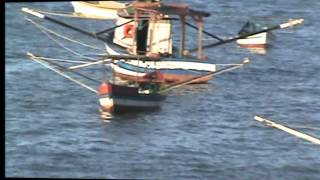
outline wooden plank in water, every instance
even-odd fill
[[[320,141],[319,139],[303,133],[296,130],[291,129],[280,124],[274,122],[270,120],[257,116],[255,116],[254,119],[258,121],[266,124],[267,125],[272,127],[277,128],[286,132],[293,135],[306,140],[316,144],[319,144],[320,146]]]

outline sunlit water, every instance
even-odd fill
[[[269,0],[225,1],[221,0],[189,1],[196,8],[211,12],[212,16],[205,19],[206,30],[224,38],[235,35],[247,20],[254,20],[270,25],[281,23],[291,18],[305,18],[304,24],[290,29],[274,31],[271,44],[265,55],[259,54],[240,48],[233,42],[207,51],[208,62],[217,63],[238,63],[245,57],[251,58],[252,63],[246,67],[218,76],[208,84],[189,86],[172,91],[159,111],[116,116],[110,123],[102,122],[99,116],[97,96],[27,59],[25,53],[28,51],[51,57],[71,57],[70,53],[58,47],[37,29],[25,20],[20,8],[25,6],[54,11],[72,11],[71,3],[6,3],[5,21],[5,103],[5,173],[7,177],[108,178],[148,178],[171,179],[320,179],[320,146],[316,145],[256,122],[252,117],[259,115],[289,125],[313,127],[320,127],[320,37],[318,31],[320,27],[319,18],[320,1],[304,1],[300,0],[282,1]],[[89,38],[46,24],[85,42],[90,42]],[[303,132],[320,137],[320,130],[300,128]],[[76,51],[85,54],[97,52],[81,47]],[[94,23],[88,25],[81,22],[76,23],[92,31]],[[188,48],[196,45],[194,39],[188,36]],[[100,29],[111,27],[113,22],[100,24]],[[103,44],[92,40],[92,44],[104,48]],[[207,40],[209,44],[215,40]]]

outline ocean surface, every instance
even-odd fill
[[[89,178],[174,179],[320,179],[320,146],[288,134],[280,130],[268,127],[254,120],[255,114],[267,118],[314,136],[320,138],[320,23],[319,18],[320,0],[244,0],[209,0],[197,1],[185,0],[197,9],[210,12],[211,16],[205,19],[205,29],[222,38],[233,37],[248,20],[272,26],[296,18],[305,18],[304,24],[291,28],[273,31],[272,40],[265,54],[238,47],[236,43],[230,43],[206,50],[206,54],[209,58],[206,62],[222,64],[227,63],[240,63],[245,56],[251,60],[251,64],[239,69],[217,76],[207,84],[185,86],[170,92],[161,109],[156,111],[122,115],[117,116],[110,122],[105,122],[100,119],[98,108],[98,97],[89,91],[71,82],[27,58],[26,52],[52,57],[67,58],[76,56],[58,46],[28,21],[20,11],[21,7],[28,7],[41,10],[71,12],[73,6],[68,2],[5,3],[5,177]],[[85,47],[69,45],[68,47],[81,54],[103,53],[104,44],[66,29],[32,18],[50,28],[102,49],[96,50]],[[90,31],[112,27],[113,22],[67,19],[75,25]],[[190,30],[191,35],[187,37],[187,47],[196,47],[194,30]],[[206,43],[216,41],[206,37]],[[57,19],[65,20],[64,16]]]

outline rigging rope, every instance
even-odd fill
[[[98,83],[102,82],[100,81],[95,79],[89,76],[79,72],[77,72],[73,70],[71,70],[63,66],[56,63],[50,62],[44,59],[47,59],[43,57],[39,57],[32,54],[28,52],[27,54],[32,58],[35,59],[41,60],[47,62],[49,64],[51,64],[56,66],[61,69],[60,70],[60,71],[71,72],[78,75],[83,77],[94,82]],[[56,67],[55,69],[57,69]]]
[[[74,18],[83,18],[88,19],[87,17],[81,16],[76,13],[70,14],[66,12],[56,12],[58,11],[54,12],[50,12],[37,9],[33,9],[36,10],[38,12],[45,14],[57,16],[67,17]],[[94,18],[93,18],[91,19],[96,19]]]
[[[88,62],[90,61],[80,61],[67,59],[57,58],[40,57],[36,57],[39,59],[47,61],[57,61],[71,63],[76,63],[85,64],[90,63],[93,61]]]
[[[104,49],[93,46],[83,43],[79,41],[77,41],[73,39],[71,39],[67,37],[57,33],[43,26],[38,23],[37,23],[29,18],[27,18],[25,19],[29,21],[36,26],[38,26],[39,29],[41,29],[41,28],[46,31],[50,32],[50,33],[55,35],[66,40],[82,45],[86,47],[93,48],[91,49],[102,50],[100,51],[104,50]]]
[[[42,28],[40,27],[36,24],[35,25],[40,31],[46,35],[47,35],[47,37],[53,41],[58,45],[64,49],[74,54],[87,59],[94,60],[93,58],[85,56],[65,46],[57,40],[55,39],[48,33],[44,30],[40,29]]]
[[[32,60],[33,60],[44,66],[49,69],[64,77],[69,80],[89,90],[97,94],[98,94],[98,90],[97,92],[96,90],[81,82],[63,73],[59,70],[57,70],[57,69],[50,66],[42,62],[40,61],[42,60],[37,60],[37,58],[31,54],[30,56]]]

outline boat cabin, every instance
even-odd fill
[[[126,8],[118,11],[119,18],[117,18],[116,23],[117,25],[126,24],[116,29],[113,42],[121,46],[128,48],[132,54],[146,55],[148,54],[169,55],[173,54],[172,20],[180,21],[181,25],[180,35],[179,56],[181,57],[185,55],[185,47],[186,17],[189,16],[196,22],[199,33],[198,38],[198,58],[203,59],[202,40],[203,32],[203,17],[209,17],[210,13],[199,11],[189,8],[189,5],[184,3],[174,3],[166,4],[159,2],[142,2],[136,1]]]

